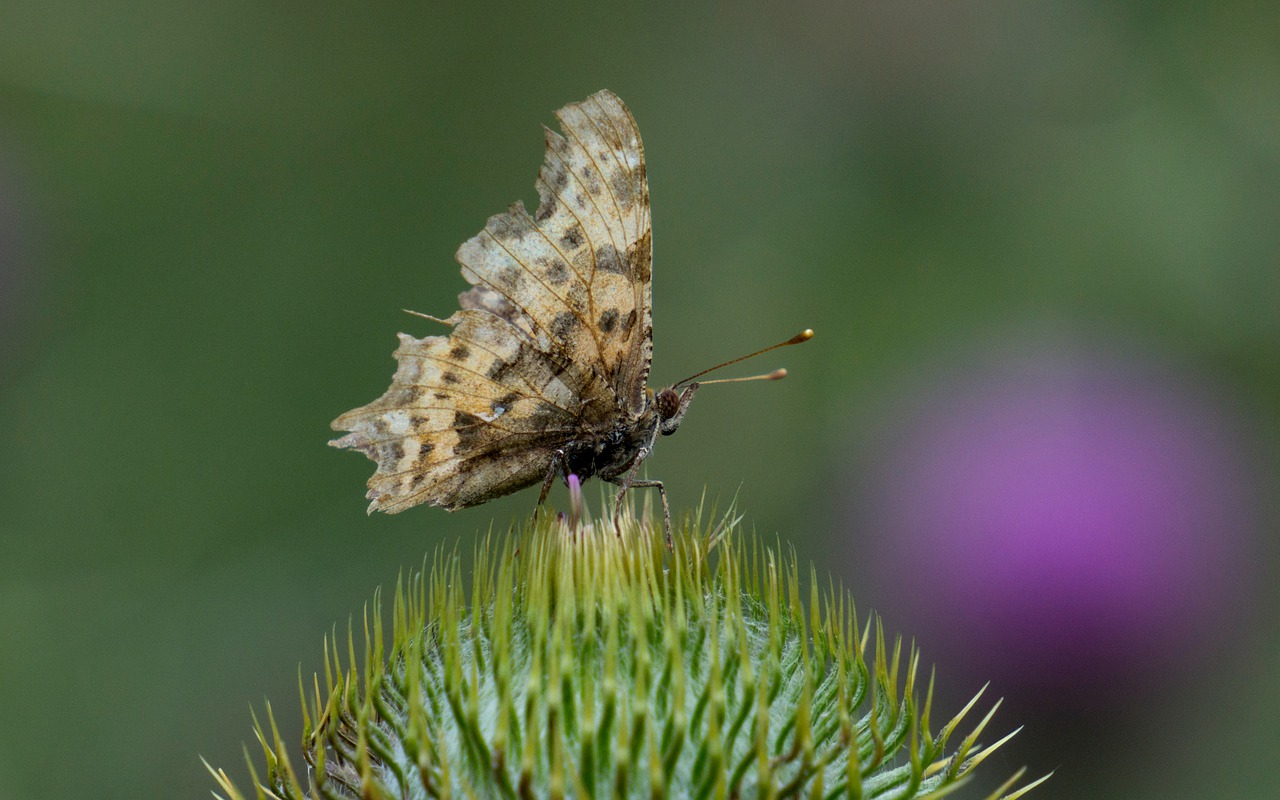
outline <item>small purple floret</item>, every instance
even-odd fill
[[[584,505],[581,486],[581,479],[575,474],[570,474],[567,479],[570,497],[570,517],[569,519],[570,529],[576,531],[580,522],[584,517]]]

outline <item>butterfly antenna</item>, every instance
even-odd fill
[[[724,367],[732,365],[779,348],[806,342],[814,336],[812,329],[807,329],[787,340],[740,357],[722,363],[699,372],[674,384],[672,388],[688,383],[701,376]],[[783,368],[767,374],[745,378],[723,379],[703,382],[702,386],[714,383],[736,382],[752,380],[777,380],[785,377],[787,373]]]
[[[780,368],[770,373],[752,376],[726,379],[719,379],[700,382],[699,386],[722,383],[742,382],[762,380],[779,380],[787,376],[787,370]]]

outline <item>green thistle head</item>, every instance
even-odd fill
[[[457,555],[439,556],[432,567],[397,586],[390,613],[391,648],[384,650],[385,615],[376,601],[364,624],[364,670],[358,670],[354,637],[349,635],[345,667],[334,642],[326,646],[325,690],[304,688],[303,775],[296,772],[273,719],[257,732],[268,764],[265,782],[254,776],[257,798],[890,798],[938,797],[956,788],[1005,738],[986,748],[976,743],[994,708],[965,735],[955,733],[972,703],[934,733],[930,720],[931,680],[920,699],[918,652],[886,638],[878,620],[859,622],[850,599],[833,587],[822,593],[812,570],[804,589],[795,560],[735,536],[730,519],[704,524],[696,513],[677,529],[670,552],[660,531],[624,512],[617,533],[612,523],[543,518],[499,542],[487,538],[478,545],[469,579]],[[230,800],[246,798],[222,770],[215,777]],[[1013,790],[1018,774],[992,796]],[[1040,781],[1004,796],[1018,798]]]

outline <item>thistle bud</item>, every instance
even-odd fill
[[[1006,738],[986,748],[975,740],[992,715],[988,713],[968,735],[953,737],[970,705],[936,731],[931,728],[931,678],[922,688],[918,652],[886,636],[878,619],[860,618],[843,592],[821,592],[813,572],[803,582],[796,562],[733,533],[734,518],[705,523],[694,513],[677,527],[673,551],[666,550],[661,528],[623,512],[619,537],[609,514],[579,523],[574,536],[548,514],[501,541],[486,538],[478,547],[468,581],[457,555],[439,555],[432,566],[397,586],[389,612],[375,602],[364,626],[363,672],[353,650],[344,663],[335,642],[326,645],[325,686],[304,687],[303,771],[296,770],[272,718],[258,733],[268,767],[259,789],[277,798],[528,798],[925,797],[961,781]],[[213,775],[230,800],[245,799],[225,771]],[[1001,788],[1012,800],[1036,784],[1013,790],[1017,775]]]

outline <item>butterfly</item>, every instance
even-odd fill
[[[655,487],[662,501],[664,528],[670,538],[670,509],[663,483],[637,475],[659,436],[676,432],[700,384],[693,381],[710,369],[655,392],[648,384],[652,352],[651,276],[652,236],[644,151],[635,119],[620,99],[607,89],[556,111],[563,133],[544,128],[546,152],[536,183],[540,204],[531,215],[521,201],[489,218],[483,230],[462,244],[455,255],[471,288],[459,295],[460,309],[445,320],[418,313],[452,329],[448,335],[421,338],[399,333],[398,366],[389,389],[377,400],[339,416],[331,426],[348,434],[329,443],[364,453],[378,464],[368,483],[369,511],[395,513],[425,502],[452,511],[480,504],[541,482],[540,507],[556,479],[598,477],[619,486],[615,511],[630,488]],[[718,366],[724,366],[813,336],[808,330],[790,340]],[[767,375],[729,380],[778,379],[785,369]]]

